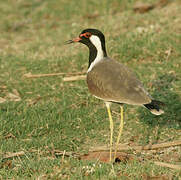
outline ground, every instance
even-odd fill
[[[133,69],[148,91],[156,99],[162,101],[166,104],[164,108],[166,114],[159,116],[154,116],[144,108],[125,104],[124,109],[125,120],[123,134],[121,138],[121,143],[131,145],[142,145],[155,144],[179,140],[181,136],[181,28],[181,4],[180,0],[170,1],[143,0],[142,3],[156,4],[153,9],[142,13],[134,12],[135,1],[120,0],[100,1],[93,0],[85,1],[81,0],[77,1],[55,0],[48,1],[44,0],[32,0],[28,1],[22,0],[1,1],[0,8],[0,111],[0,152],[1,156],[0,173],[0,179],[136,179],[179,179],[180,170],[158,166],[153,162],[157,161],[181,166],[181,147],[177,146],[149,151],[125,151],[136,158],[126,162],[122,162],[113,165],[93,160],[78,160],[72,153],[81,154],[87,153],[89,149],[109,145],[109,122],[104,103],[89,94],[85,80],[67,82],[63,81],[63,76],[58,76],[35,78],[27,78],[25,74],[67,73],[86,72],[88,63],[88,51],[86,47],[80,44],[64,45],[64,42],[78,36],[81,31],[86,28],[98,28],[106,35],[106,45],[109,56]],[[113,105],[112,110],[115,128],[114,141],[119,125],[119,105]],[[70,156],[58,155],[57,151],[70,153]]]

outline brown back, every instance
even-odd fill
[[[146,104],[151,102],[151,98],[148,93],[143,87],[142,83],[137,79],[135,74],[128,68],[122,64],[119,63],[109,58],[105,58],[98,63],[97,63],[87,75],[87,80],[89,91],[95,96],[106,101],[110,101],[129,104],[139,105]]]

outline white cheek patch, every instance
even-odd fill
[[[95,65],[97,63],[102,59],[103,59],[103,52],[101,44],[101,42],[98,36],[92,35],[90,38],[91,43],[96,47],[97,51],[97,55],[95,59],[91,64],[87,72],[91,71],[92,69]]]
[[[94,44],[94,45],[98,51],[101,50],[102,51],[101,41],[100,40],[98,36],[92,35],[90,38],[90,42],[91,40],[92,44]]]

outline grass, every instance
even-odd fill
[[[181,147],[169,148],[161,151],[148,153],[144,152],[136,153],[137,157],[145,157],[145,161],[141,162],[135,160],[129,163],[121,163],[114,166],[115,176],[111,173],[113,168],[110,164],[106,164],[93,161],[82,161],[66,156],[64,160],[49,153],[55,149],[71,152],[84,153],[91,147],[99,145],[105,145],[109,143],[109,123],[104,104],[90,95],[85,81],[69,82],[63,82],[61,76],[27,79],[23,75],[27,73],[37,74],[61,72],[77,72],[86,71],[88,60],[88,50],[80,44],[64,47],[63,42],[77,36],[84,28],[91,27],[102,30],[106,36],[108,53],[112,57],[133,69],[140,78],[144,85],[153,97],[166,103],[165,114],[159,117],[151,114],[144,108],[133,106],[125,106],[125,126],[121,139],[121,143],[132,143],[136,145],[145,145],[149,143],[158,143],[177,140],[181,137],[181,70],[181,28],[180,1],[176,0],[161,8],[156,8],[144,14],[137,14],[132,11],[134,1],[86,1],[80,0],[77,5],[77,1],[54,0],[48,1],[37,0],[25,1],[1,1],[0,9],[0,97],[8,100],[0,104],[0,152],[1,156],[0,179],[118,179],[141,179],[156,178],[179,179],[179,171],[156,166],[152,162],[157,160],[180,165],[181,157]],[[3,155],[7,152],[19,152],[24,151],[26,156],[3,159]],[[113,112],[116,132],[119,124],[119,116]],[[11,93],[16,94],[21,97],[21,101],[16,101],[7,94]],[[119,106],[113,105],[112,110],[119,113]],[[151,0],[148,2],[157,2]]]

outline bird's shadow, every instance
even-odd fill
[[[178,96],[174,91],[173,85],[176,81],[180,81],[180,79],[173,74],[165,74],[167,75],[159,76],[156,81],[152,82],[153,87],[155,88],[154,93],[152,93],[152,97],[154,97],[154,99],[162,101],[166,104],[164,105],[166,106],[162,107],[165,112],[165,113],[159,116],[156,116],[152,114],[148,111],[145,111],[145,109],[141,108],[138,109],[139,115],[139,119],[144,123],[145,123],[154,128],[155,126],[171,128],[177,129],[181,129],[181,97]]]

